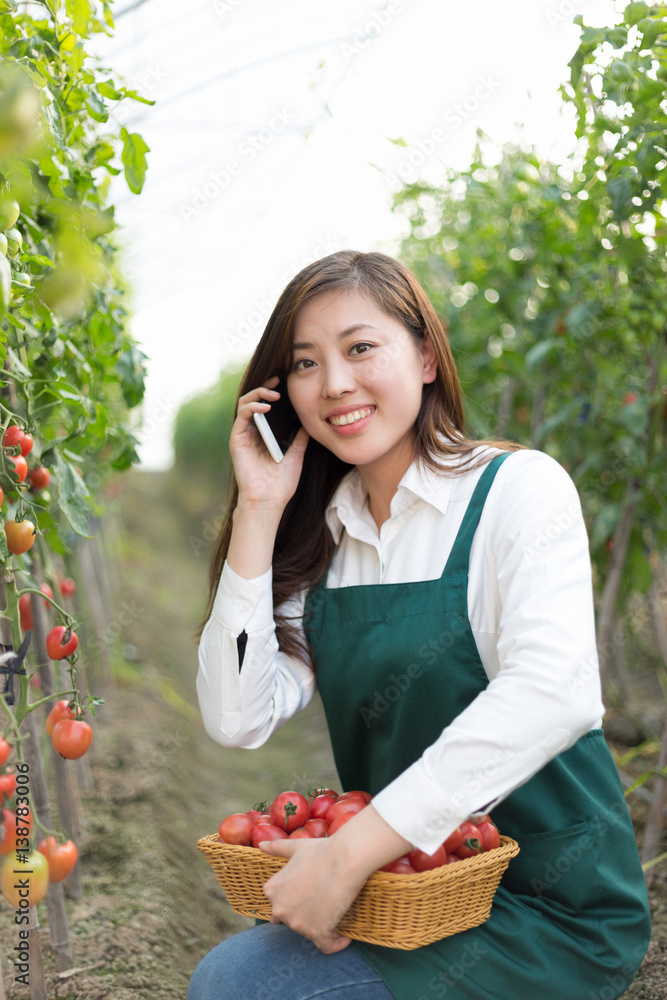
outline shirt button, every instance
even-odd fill
[[[238,604],[240,611],[245,612],[249,610],[249,606],[247,602],[243,601],[242,601]]]

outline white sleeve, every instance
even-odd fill
[[[196,687],[204,726],[208,735],[223,746],[253,748],[260,746],[278,729],[309,702],[315,690],[314,674],[302,661],[287,656],[278,649],[273,614],[272,571],[252,580],[245,580],[224,563],[211,615],[200,638]],[[300,627],[306,592],[302,592],[280,606],[280,613],[295,617],[294,624]],[[248,637],[240,669],[237,638],[244,631]]]
[[[496,581],[501,609],[497,650],[501,670],[423,755],[374,798],[374,805],[386,821],[414,845],[430,853],[470,814],[491,809],[600,721],[604,712],[596,648],[591,571],[587,534],[575,485],[560,464],[543,453],[533,452],[537,459],[520,460],[512,470],[512,456],[505,463],[507,474],[493,501],[490,490],[485,565]]]

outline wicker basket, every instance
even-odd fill
[[[371,875],[337,929],[352,939],[399,949],[411,950],[483,923],[489,916],[495,891],[509,862],[520,850],[515,840],[502,836],[499,848],[459,862],[414,875],[398,875],[379,871]],[[197,845],[213,869],[233,910],[244,916],[270,920],[272,907],[262,891],[265,882],[288,862],[284,859],[269,855],[257,848],[221,844],[216,833],[199,839]]]

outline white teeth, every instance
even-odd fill
[[[335,417],[330,418],[330,422],[335,426],[340,426],[352,423],[368,416],[373,410],[372,407],[360,411],[356,410],[352,412]]]

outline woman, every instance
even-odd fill
[[[401,264],[383,254],[341,251],[305,267],[284,290],[245,374],[229,444],[236,485],[212,564],[210,600],[200,641],[198,696],[207,733],[224,746],[258,747],[320,689],[342,785],[373,792],[374,801],[329,839],[272,842],[265,850],[291,860],[265,887],[274,920],[226,940],[201,961],[190,983],[189,1000],[335,996],[341,1000],[420,1000],[425,997],[511,1000],[610,1000],[627,990],[648,947],[650,924],[647,895],[623,792],[600,727],[603,710],[597,665],[588,543],[577,492],[564,469],[546,454],[503,441],[475,442],[465,437],[460,386],[444,329],[418,282]],[[491,811],[502,833],[517,838],[522,852],[510,864],[485,924],[411,952],[351,942],[334,930],[370,873],[416,846],[431,854],[471,813]],[[289,396],[302,424],[282,463],[271,459],[252,422],[277,399],[277,376],[285,376]]]

